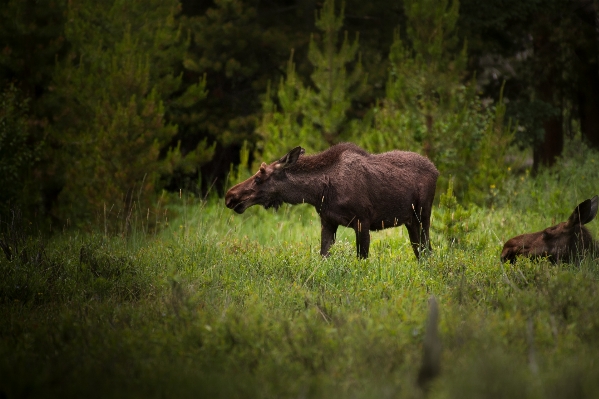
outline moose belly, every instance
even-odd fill
[[[379,220],[375,221],[370,224],[370,230],[375,231],[396,227],[403,225],[405,221],[399,218],[386,218]]]

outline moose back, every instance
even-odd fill
[[[439,173],[431,161],[414,152],[392,151],[380,154],[371,154],[350,142],[333,146],[321,153],[310,156],[303,155],[305,151],[300,147],[295,148],[278,160],[270,164],[263,163],[255,175],[231,188],[225,195],[226,206],[241,214],[249,207],[255,205],[278,208],[282,203],[296,204],[307,203],[315,207],[321,219],[321,255],[327,256],[335,238],[338,226],[350,227],[355,231],[357,255],[362,258],[368,257],[371,231],[405,225],[416,257],[427,247],[430,251],[429,228],[436,183]]]

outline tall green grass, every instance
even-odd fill
[[[47,242],[31,234],[20,242],[28,255],[0,261],[0,397],[272,397],[349,398],[424,397],[415,383],[421,360],[428,297],[435,295],[440,306],[441,374],[432,384],[428,396],[437,398],[514,397],[532,398],[595,397],[599,394],[599,264],[590,256],[578,264],[553,265],[545,261],[522,260],[513,265],[498,262],[503,242],[514,235],[543,228],[568,216],[577,203],[593,195],[593,164],[599,157],[590,151],[575,167],[562,164],[562,172],[547,172],[536,178],[515,176],[508,184],[511,191],[495,209],[469,208],[457,241],[432,230],[433,253],[419,261],[415,259],[404,227],[373,233],[370,259],[356,260],[353,230],[341,228],[329,259],[320,258],[320,227],[316,213],[309,206],[285,206],[276,212],[253,207],[241,216],[233,213],[218,199],[203,201],[184,196],[170,200],[169,220],[161,219],[164,230],[128,238],[102,234],[64,233]],[[433,218],[438,221],[446,210],[436,207]],[[597,238],[599,221],[589,225]]]

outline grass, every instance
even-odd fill
[[[414,258],[404,227],[373,233],[370,259],[362,261],[355,259],[353,230],[341,229],[329,259],[319,257],[319,218],[309,206],[284,207],[277,213],[253,207],[242,215],[235,215],[218,200],[175,199],[169,207],[178,214],[162,232],[126,239],[99,234],[65,233],[46,243],[31,236],[18,242],[27,255],[0,261],[0,366],[0,397],[203,397],[416,398],[426,396],[415,384],[421,360],[429,297],[434,293],[440,307],[441,371],[427,395],[432,398],[522,397],[527,398],[596,397],[599,393],[599,263],[590,257],[578,265],[522,260],[513,265],[498,262],[503,241],[514,235],[547,227],[556,218],[567,217],[578,201],[590,197],[589,187],[578,185],[575,201],[552,194],[560,188],[560,176],[549,175],[510,182],[520,193],[503,198],[494,209],[468,208],[470,230],[453,244],[433,231],[434,252],[419,262]],[[554,196],[551,215],[539,198],[543,195]],[[598,221],[588,225],[598,238]],[[441,221],[442,210],[436,209],[434,217]]]

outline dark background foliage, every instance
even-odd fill
[[[210,188],[222,193],[233,165],[239,165],[242,147],[249,156],[242,168],[263,157],[268,161],[293,142],[317,150],[337,141],[352,140],[376,152],[401,146],[428,154],[444,172],[456,175],[456,194],[478,203],[489,196],[469,192],[487,190],[490,182],[465,172],[469,169],[486,170],[485,162],[471,161],[472,155],[500,142],[505,151],[531,150],[534,171],[553,164],[562,153],[565,139],[577,138],[599,149],[599,45],[597,7],[593,1],[532,0],[518,1],[463,1],[394,2],[386,0],[337,2],[333,9],[339,25],[317,26],[315,13],[323,10],[324,2],[311,0],[119,1],[104,2],[51,0],[47,2],[6,0],[0,10],[0,87],[2,94],[0,121],[1,185],[6,188],[0,197],[5,211],[9,203],[59,223],[85,224],[103,213],[126,219],[135,208],[141,213],[163,191],[189,190],[203,196]],[[335,104],[338,98],[327,98],[326,87],[333,88],[333,80],[340,83],[345,109],[318,108],[318,104]],[[484,137],[509,125],[506,138],[485,142]],[[334,132],[322,117],[327,114],[338,113]],[[355,52],[343,47],[344,40],[358,46]],[[328,78],[317,71],[335,71]]]

